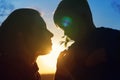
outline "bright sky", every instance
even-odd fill
[[[33,8],[39,10],[42,14],[43,17],[47,24],[47,28],[53,33],[54,33],[54,38],[52,39],[54,44],[53,48],[54,48],[51,54],[47,55],[47,57],[39,57],[37,61],[40,68],[40,73],[53,73],[55,72],[55,68],[56,60],[60,50],[64,50],[58,44],[60,40],[62,35],[63,35],[63,31],[60,31],[62,30],[56,28],[53,21],[53,14],[57,6],[61,0],[0,0],[0,22],[1,24],[6,17],[7,17],[9,13],[15,9],[20,8]],[[110,27],[115,29],[119,29],[120,31],[120,0],[88,0],[90,7],[92,11],[94,21],[95,25],[99,27],[101,26]]]

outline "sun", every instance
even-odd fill
[[[53,38],[52,41],[52,51],[48,54],[43,56],[39,56],[37,59],[37,62],[39,69],[40,74],[52,74],[56,72],[56,67],[57,59],[61,51],[65,50],[66,49],[75,42],[71,40],[68,44],[68,46],[63,45],[65,44],[60,44],[60,41],[65,41],[66,37],[62,38]]]
[[[61,51],[62,51],[66,48],[63,46],[58,45],[60,44],[53,44],[52,48],[54,49],[47,55],[41,56],[38,57],[37,61],[39,69],[39,72],[42,74],[50,74],[55,73],[56,69],[56,67],[57,59]]]
[[[68,38],[68,37],[64,35],[64,31],[58,27],[54,27],[54,28],[53,32],[52,30],[50,30],[52,28],[48,29],[49,30],[54,34],[55,35],[51,38],[52,42],[52,49],[50,53],[46,55],[40,56],[38,57],[36,62],[37,62],[39,69],[39,73],[42,74],[54,74],[56,71],[56,67],[57,59],[61,51],[66,50],[64,49],[68,49],[68,47],[72,45],[74,42],[73,40],[70,40],[70,43],[69,41],[67,46],[64,45],[65,40],[66,42],[66,38]],[[63,44],[60,43],[63,42]]]

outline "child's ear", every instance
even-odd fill
[[[107,62],[106,52],[104,48],[100,48],[96,50],[95,50],[86,58],[86,62],[85,63],[86,67],[92,67],[98,64],[104,63]]]

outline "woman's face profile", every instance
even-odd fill
[[[53,36],[52,33],[47,30],[46,26],[35,26],[35,24],[32,28],[32,30],[28,36],[26,38],[27,45],[29,49],[35,52],[41,52],[37,55],[46,54],[50,52],[52,47],[51,38]]]

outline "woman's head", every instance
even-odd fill
[[[25,45],[31,52],[35,52],[40,49],[42,51],[46,50],[46,48],[51,47],[51,40],[50,42],[52,35],[46,28],[46,24],[42,17],[41,17],[39,12],[33,9],[23,8],[22,9],[18,9],[12,12],[2,24],[1,27],[1,31],[6,38],[7,40],[8,38],[10,43],[11,42],[17,46],[19,46],[20,45],[19,43],[15,43],[17,39],[18,41],[22,40],[22,44],[21,45]]]

